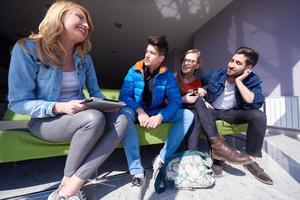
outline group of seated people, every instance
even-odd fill
[[[86,87],[91,97],[104,97],[99,88],[92,59],[89,53],[91,46],[90,38],[93,31],[93,26],[90,14],[83,6],[71,1],[64,0],[55,2],[49,9],[39,26],[39,33],[32,33],[29,37],[21,39],[16,43],[13,49],[9,71],[9,108],[17,113],[30,115],[31,119],[28,124],[29,131],[35,136],[43,140],[55,142],[70,141],[70,147],[65,166],[64,175],[57,190],[50,194],[48,200],[77,199],[83,199],[81,187],[102,164],[121,141],[123,144],[130,173],[132,177],[132,189],[137,194],[136,199],[142,199],[142,192],[146,179],[141,160],[139,140],[135,124],[151,129],[156,127],[163,123],[173,123],[165,143],[153,163],[153,179],[168,157],[175,153],[182,141],[186,138],[188,142],[188,149],[196,151],[199,147],[199,132],[205,132],[211,148],[211,154],[213,161],[212,167],[215,177],[221,176],[225,161],[235,164],[241,164],[247,169],[259,180],[267,184],[273,184],[272,180],[255,161],[255,157],[262,157],[261,151],[266,129],[266,116],[259,109],[264,102],[261,86],[261,80],[252,70],[258,60],[258,53],[249,47],[242,47],[237,50],[230,59],[226,68],[215,70],[201,79],[197,78],[196,73],[202,63],[202,56],[200,51],[196,49],[188,50],[181,58],[181,69],[176,73],[171,72],[164,63],[169,48],[166,38],[162,36],[150,36],[147,41],[147,45],[144,58],[132,66],[125,77],[120,93],[120,100],[126,103],[126,107],[119,110],[110,110],[102,111],[91,109],[83,102],[85,98],[82,89]],[[246,146],[246,152],[240,152],[229,146],[219,134],[215,122],[220,119],[233,124],[248,123]]]

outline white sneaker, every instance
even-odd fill
[[[58,189],[54,191],[48,196],[47,200],[81,200],[80,198],[76,196],[66,197],[62,196],[58,194]]]
[[[159,154],[155,159],[153,163],[153,175],[152,177],[154,180],[155,181],[160,169],[162,168],[164,163],[160,157]]]
[[[68,198],[66,199],[68,200],[82,200],[78,197],[76,196],[72,196]]]
[[[56,200],[58,197],[58,190],[59,189],[55,190],[48,196],[47,200]]]
[[[137,176],[133,176],[131,184],[131,188],[132,192],[130,195],[131,198],[128,199],[138,200],[142,200],[143,198],[143,189],[145,185],[146,181],[146,177],[145,176],[141,177]]]
[[[81,200],[87,200],[88,199],[86,194],[82,189],[81,187],[79,190],[74,196],[80,199]]]

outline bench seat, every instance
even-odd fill
[[[2,121],[0,121],[0,163],[10,162],[42,158],[65,155],[68,153],[69,143],[56,143],[44,141],[39,139],[34,136],[27,130],[26,125],[30,118],[29,116],[16,114],[9,110],[7,110]],[[136,125],[139,134],[140,140],[141,145],[147,145],[164,143],[165,140],[172,124],[167,122],[166,124],[162,124],[158,127],[154,129],[147,129]],[[221,121],[217,121],[216,123],[220,134],[224,135],[236,133],[245,132],[248,126],[244,124],[240,125],[231,125],[225,122]],[[112,99],[118,99],[118,90],[102,90],[106,97]]]

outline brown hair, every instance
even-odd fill
[[[156,46],[161,55],[167,56],[169,48],[168,41],[167,43],[166,36],[162,35],[160,36],[150,36],[147,41],[148,46],[149,45]]]
[[[248,47],[241,47],[236,50],[235,54],[243,54],[246,58],[247,56],[246,63],[248,65],[252,65],[253,68],[257,63],[259,56],[258,52],[257,52],[254,50]]]

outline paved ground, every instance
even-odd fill
[[[160,146],[155,146],[142,148],[142,155],[144,165],[147,169],[146,175],[148,179],[144,193],[144,199],[150,200],[159,199],[167,200],[171,199],[182,200],[191,200],[195,199],[208,200],[248,200],[252,199],[265,200],[296,200],[300,199],[300,187],[299,160],[295,160],[293,155],[286,155],[287,159],[282,159],[282,153],[280,147],[280,141],[289,142],[294,145],[287,149],[296,149],[290,152],[299,156],[300,142],[290,138],[274,136],[266,139],[265,149],[263,158],[256,160],[273,179],[275,184],[271,186],[263,184],[257,180],[247,171],[242,166],[232,165],[226,165],[223,178],[218,178],[214,187],[210,189],[201,189],[193,191],[170,189],[161,194],[156,194],[153,189],[150,179],[152,175],[151,163],[153,159],[159,151]],[[35,200],[46,199],[50,192],[57,186],[62,175],[65,157],[52,158],[19,162],[16,163],[0,164],[0,199],[22,199]],[[89,199],[93,200],[104,199],[102,200],[132,199],[132,191],[129,183],[131,178],[127,171],[127,167],[125,157],[122,149],[115,151],[99,170],[97,177],[85,185],[84,190],[88,195]],[[239,139],[229,139],[230,143],[239,148],[243,148]],[[277,160],[285,160],[283,164]],[[283,146],[287,148],[288,144]]]

